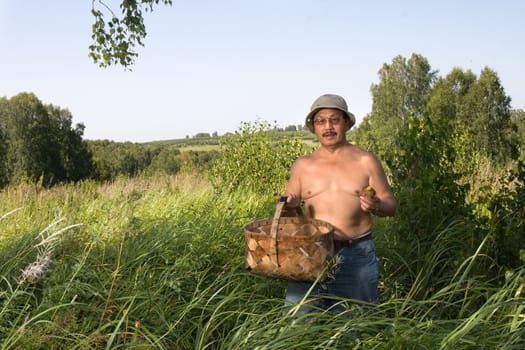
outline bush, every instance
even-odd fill
[[[269,123],[264,121],[258,121],[254,123],[243,122],[239,130],[233,134],[225,136],[222,142],[218,159],[212,168],[210,180],[215,189],[220,192],[224,191],[230,192],[241,187],[259,194],[282,193],[286,184],[290,169],[294,161],[305,153],[304,146],[297,137],[287,137],[279,138],[277,132],[271,128]]]

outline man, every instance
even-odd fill
[[[321,146],[312,153],[298,159],[292,167],[289,182],[286,189],[287,202],[286,207],[293,209],[299,207],[303,200],[307,217],[323,220],[334,226],[334,243],[338,264],[333,280],[329,280],[325,283],[313,285],[309,282],[289,281],[286,299],[287,304],[298,304],[309,292],[311,296],[326,295],[372,302],[378,302],[378,287],[379,268],[375,253],[375,244],[372,237],[372,214],[379,216],[392,216],[396,212],[397,204],[387,180],[383,167],[374,155],[349,143],[346,138],[346,133],[355,123],[355,117],[348,110],[345,100],[341,96],[326,94],[315,100],[306,119],[306,125],[316,136]],[[320,298],[318,305],[327,309],[337,303],[337,298]],[[305,306],[299,311],[306,312],[312,309]],[[338,304],[339,311],[344,309]]]

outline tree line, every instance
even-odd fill
[[[71,113],[66,109],[49,104],[45,105],[32,93],[23,92],[11,98],[4,97],[0,98],[0,188],[10,185],[14,185],[23,181],[38,182],[45,186],[88,179],[103,181],[113,180],[118,176],[127,176],[132,177],[144,174],[159,172],[174,174],[186,168],[203,170],[210,168],[213,159],[217,158],[218,148],[222,138],[216,133],[198,133],[192,137],[188,136],[184,139],[152,142],[146,143],[116,142],[108,140],[83,140],[85,126],[81,123],[73,125]],[[283,129],[275,127],[275,132],[302,130],[300,126],[291,125]],[[209,149],[180,151],[189,146],[213,146]]]
[[[388,168],[396,172],[396,177],[417,182],[419,187],[435,188],[435,181],[451,178],[444,172],[474,172],[482,159],[500,168],[506,164],[524,158],[525,118],[523,110],[513,110],[496,73],[486,67],[478,77],[472,72],[457,68],[444,77],[439,77],[423,56],[414,54],[408,59],[398,55],[390,64],[385,63],[379,72],[380,82],[372,86],[373,103],[372,112],[365,117],[362,123],[350,132],[350,138],[363,147],[375,151],[387,164]],[[180,151],[182,146],[201,144],[218,146],[224,137],[202,133],[187,139],[146,143],[116,142],[105,140],[83,140],[84,124],[72,125],[72,114],[66,109],[51,105],[44,105],[33,93],[21,93],[11,98],[0,97],[0,187],[26,180],[39,181],[46,185],[85,179],[110,180],[120,175],[133,176],[146,172],[162,171],[172,175],[185,167],[209,168],[218,151]],[[284,128],[273,127],[275,132],[296,133],[305,139],[309,136],[303,125],[290,125]],[[453,186],[448,189],[454,194]]]
[[[144,143],[118,142],[106,140],[83,140],[85,126],[80,123],[73,126],[72,115],[68,110],[50,104],[45,106],[34,94],[24,92],[10,98],[0,97],[0,188],[25,181],[32,182],[39,182],[44,186],[89,179],[104,181],[111,180],[121,175],[128,176],[136,176],[142,173],[160,171],[170,174],[176,173],[185,167],[200,168],[208,168],[216,154],[216,150],[181,152],[175,143]],[[184,142],[189,144],[195,138]],[[201,138],[198,142],[207,142]]]

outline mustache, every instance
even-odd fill
[[[322,133],[323,136],[336,134],[338,133],[334,130],[328,130]]]

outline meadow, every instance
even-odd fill
[[[446,262],[451,250],[469,234],[467,227],[455,221],[436,229],[431,249],[417,254],[417,245],[411,248],[422,264],[404,260],[407,252],[396,249],[397,236],[391,234],[389,219],[379,219],[376,225],[378,254],[382,268],[380,304],[366,312],[347,315],[321,311],[306,318],[295,314],[295,308],[283,305],[286,282],[250,274],[244,270],[244,248],[243,225],[257,219],[271,217],[275,208],[273,194],[263,195],[241,188],[231,192],[217,192],[202,173],[187,172],[174,175],[156,175],[131,178],[122,177],[110,183],[82,182],[46,188],[36,184],[22,184],[5,188],[0,193],[0,349],[400,349],[525,349],[525,268],[509,271],[498,285],[475,267],[486,258],[481,247],[454,266]]]
[[[281,129],[263,120],[241,123],[239,130],[222,136],[200,133],[192,137],[141,144],[103,140],[82,140],[84,125],[73,127],[70,111],[43,103],[31,92],[0,100],[0,349],[320,349],[525,349],[525,111],[513,109],[496,72],[486,66],[478,75],[458,67],[441,77],[424,56],[414,53],[409,59],[399,55],[378,70],[379,82],[371,85],[372,110],[346,139],[375,154],[383,164],[399,206],[394,218],[374,218],[374,234],[381,271],[379,304],[365,309],[352,308],[343,314],[320,310],[306,316],[297,313],[297,306],[284,306],[286,281],[253,275],[244,269],[244,224],[274,215],[276,193],[283,193],[293,161],[320,146],[308,130],[291,126]]]

